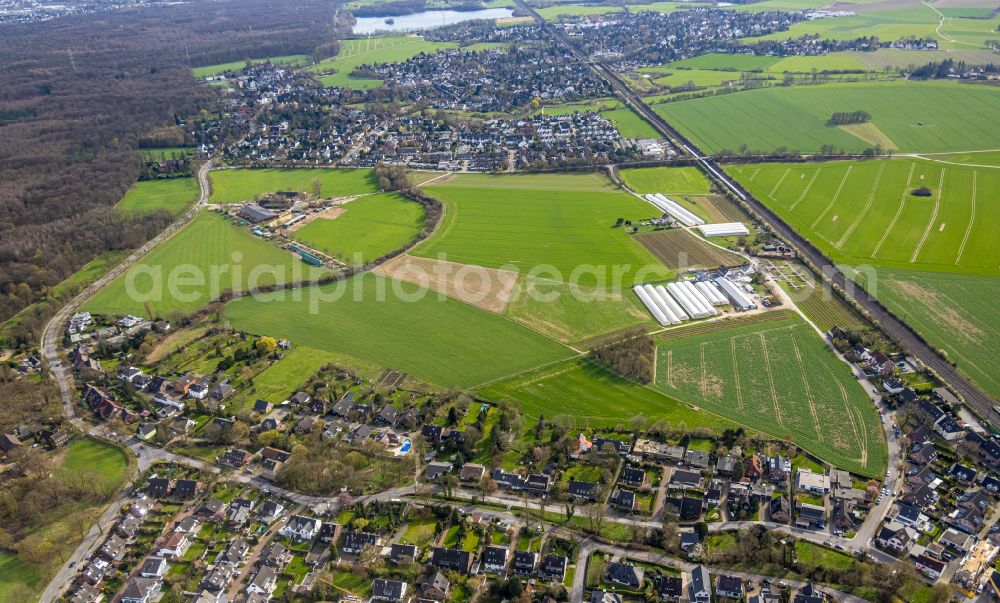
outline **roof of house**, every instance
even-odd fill
[[[607,575],[613,581],[623,584],[634,586],[641,586],[645,571],[643,567],[617,562],[613,562],[607,565]]]
[[[400,581],[377,578],[373,581],[372,588],[372,596],[393,599],[402,599],[407,587],[407,583]]]

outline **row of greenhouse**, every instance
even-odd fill
[[[730,305],[739,311],[755,310],[756,306],[743,290],[726,277],[721,277],[713,281],[705,280],[695,282],[689,281],[681,281],[655,285],[651,284],[636,285],[632,289],[656,320],[662,325],[675,325],[687,320],[706,318],[719,315],[717,307]]]

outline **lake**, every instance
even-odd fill
[[[379,32],[409,32],[423,30],[478,19],[494,19],[507,18],[513,16],[513,11],[508,8],[491,8],[471,11],[441,10],[431,10],[405,15],[381,17],[369,17],[357,18],[356,23],[353,28],[353,34],[369,34]],[[388,18],[394,21],[391,25],[384,21]]]

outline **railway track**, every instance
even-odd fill
[[[878,322],[885,333],[900,345],[903,350],[917,359],[932,370],[958,393],[967,405],[985,419],[992,419],[997,401],[974,384],[946,360],[909,326],[890,312],[862,286],[853,282],[823,253],[723,171],[713,160],[654,111],[605,63],[588,58],[558,28],[547,22],[523,0],[514,1],[538,22],[547,33],[563,45],[580,61],[587,64],[595,74],[607,82],[621,99],[675,146],[693,159],[696,166],[709,178],[748,206],[772,231],[791,245],[818,270],[823,278],[840,288],[844,295],[862,307]]]

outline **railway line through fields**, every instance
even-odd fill
[[[814,245],[785,222],[774,212],[731,178],[708,156],[645,103],[615,71],[600,61],[592,60],[586,56],[554,25],[545,21],[536,11],[522,0],[514,0],[519,7],[538,21],[545,32],[567,48],[577,59],[589,65],[592,71],[607,82],[625,103],[633,109],[666,139],[692,158],[697,166],[706,176],[744,204],[776,234],[794,247],[801,257],[805,258],[822,277],[841,290],[843,294],[863,308],[900,347],[932,370],[958,393],[968,406],[984,418],[992,417],[997,401],[973,383],[946,360],[908,325],[894,315],[863,287],[850,280],[843,271]]]

